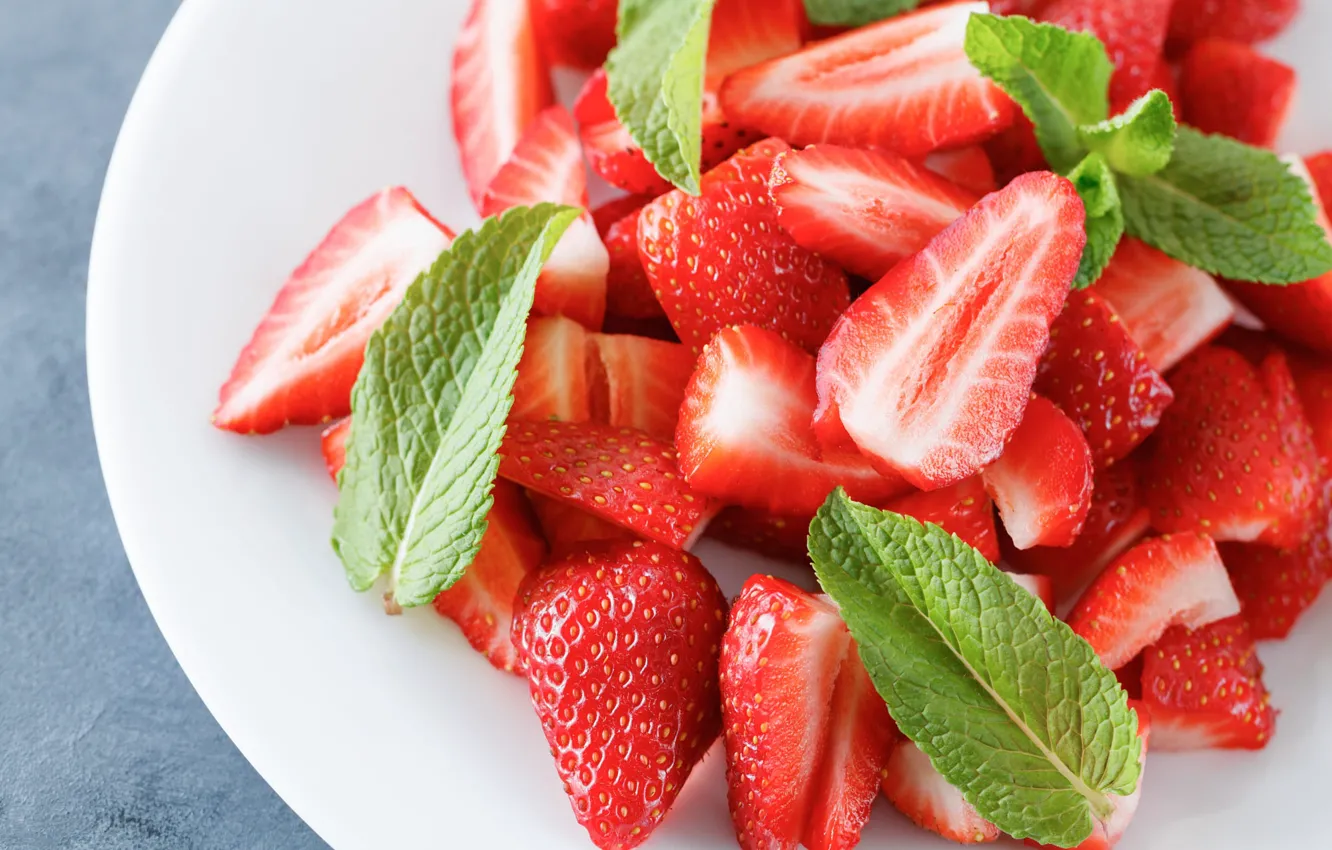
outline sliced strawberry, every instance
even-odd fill
[[[568,317],[530,317],[513,391],[513,406],[509,415],[514,419],[537,420],[551,419],[573,422],[584,422],[591,418],[590,395],[586,368],[588,335],[582,325]]]
[[[1005,185],[1021,174],[1037,171],[1049,170],[1049,165],[1035,135],[1034,126],[1020,109],[1016,114],[1012,125],[986,142],[983,146],[995,170],[999,185]]]
[[[1304,157],[1304,163],[1317,190],[1320,202],[1325,209],[1332,205],[1332,150]]]
[[[532,13],[541,46],[551,64],[579,69],[593,69],[602,64],[611,48],[615,46],[618,0],[531,0]]]
[[[1169,629],[1154,646],[1144,652],[1143,694],[1153,716],[1154,746],[1164,752],[1203,749],[1260,749],[1266,746],[1274,732],[1276,713],[1271,707],[1269,694],[1262,678],[1263,670],[1248,625],[1242,617],[1231,617],[1191,631],[1183,626]]]
[[[453,233],[432,218],[406,189],[384,189],[349,211],[302,264],[291,274],[240,355],[221,391],[212,422],[216,427],[241,433],[269,433],[290,424],[308,425],[325,423],[350,412],[351,389],[362,366],[367,339],[396,307],[407,287],[452,243]]]
[[[1115,70],[1110,87],[1110,101],[1117,105],[1130,103],[1154,88],[1158,64],[1163,55],[1173,0],[1056,0],[1041,13],[1042,20],[1076,32],[1087,32],[1096,36],[1104,43]]]
[[[679,342],[679,338],[664,315],[652,319],[640,318],[631,318],[609,314],[603,326],[603,332],[609,334],[618,334],[638,336],[642,336],[667,342]]]
[[[718,658],[726,614],[726,602],[716,582],[696,557],[652,543],[618,543],[593,547],[531,574],[518,590],[513,635],[528,673],[531,697],[574,812],[595,845],[603,850],[628,850],[647,840],[720,730],[721,716],[718,689]]]
[[[584,423],[512,421],[501,447],[499,475],[527,488],[564,501],[648,538],[676,548],[689,548],[718,507],[689,487],[679,471],[673,446],[630,429]]]
[[[589,338],[589,368],[595,377],[592,383],[592,408],[595,420],[614,426],[632,428],[666,441],[674,439],[681,405],[695,364],[695,354],[681,344],[630,335],[593,334]]]
[[[321,449],[329,474],[336,483],[338,475],[345,463],[345,444],[350,428],[350,417],[338,421],[323,431],[321,435]]]
[[[933,239],[922,252],[898,265],[852,305],[838,322],[819,354],[816,425],[825,444],[834,444],[842,428],[880,470],[894,470],[922,489],[933,489],[966,479],[995,460],[1022,419],[1051,324],[1062,308],[1085,245],[1084,207],[1069,181],[1047,172],[1022,176],[1001,191],[987,196],[969,213]]]
[[[897,263],[921,250],[931,239],[959,218],[979,200],[979,195],[937,176],[931,171],[885,151],[849,149],[833,145],[822,145],[786,153],[777,158],[771,176],[771,195],[777,209],[779,223],[802,247],[835,261],[849,271],[875,282]]]
[[[676,436],[681,469],[693,488],[725,502],[785,515],[812,515],[836,487],[843,486],[854,499],[875,503],[906,490],[901,481],[879,475],[865,458],[856,452],[821,451],[810,424],[816,402],[815,358],[770,331],[747,325],[721,330],[706,347],[686,392]]]
[[[925,168],[943,177],[953,183],[979,195],[983,195],[997,190],[998,186],[994,169],[989,157],[984,148],[979,145],[970,145],[950,150],[937,151],[928,155],[923,162]]]
[[[547,68],[541,56],[527,0],[475,0],[455,43],[452,65],[451,92],[452,123],[464,174],[474,204],[480,209],[492,179],[517,145],[525,130],[555,100]]]
[[[750,550],[771,558],[808,564],[807,544],[808,530],[813,516],[786,516],[738,507],[728,507],[720,512],[708,526],[707,535],[735,548]]]
[[[1036,16],[1052,0],[990,0],[990,11],[996,15],[1019,15],[1031,17]]]
[[[1204,132],[1229,136],[1247,144],[1269,148],[1275,145],[1284,124],[1295,92],[1296,76],[1294,69],[1241,43],[1207,38],[1195,44],[1183,60],[1180,81],[1183,114],[1185,122]]]
[[[722,644],[721,683],[730,808],[739,843],[746,850],[804,845],[818,850],[855,847],[878,790],[878,777],[897,737],[896,728],[862,664],[853,641],[835,606],[825,596],[814,596],[777,578],[756,575],[747,582],[734,608]]]
[[[1055,591],[1053,580],[1049,577],[1044,575],[1030,574],[1008,573],[1009,578],[1033,596],[1040,600],[1047,610],[1053,612],[1056,604]]]
[[[1159,425],[1161,415],[1175,396],[1163,377],[1150,366],[1145,355],[1106,302],[1092,291],[1073,294],[1050,332],[1051,342],[1040,365],[1035,387],[1079,425],[1086,437],[1098,468],[1108,466],[1128,455]]]
[[[1171,376],[1178,397],[1163,417],[1146,472],[1146,502],[1151,509],[1153,526],[1162,532],[1203,531],[1219,541],[1259,542],[1277,546],[1296,546],[1309,530],[1319,471],[1318,454],[1282,353],[1271,354],[1257,370],[1234,351],[1210,345],[1192,354]]]
[[[705,91],[715,93],[730,75],[745,68],[798,51],[802,45],[805,10],[801,0],[718,0],[713,10],[710,26],[706,68]]]
[[[659,175],[618,119],[607,95],[607,78],[604,70],[598,70],[588,79],[576,99],[573,108],[573,114],[578,124],[580,138],[592,170],[609,183],[630,193],[656,196],[671,189],[671,184]]]
[[[769,196],[768,181],[776,156],[790,149],[779,141],[769,139],[739,153],[703,177],[701,197],[693,197],[677,189],[648,204],[640,214],[638,244],[644,267],[660,302],[683,342],[697,351],[721,328],[735,324],[752,324],[772,330],[810,351],[817,349],[850,300],[846,279],[840,268],[799,246],[778,224],[777,212]]]
[[[1288,350],[1287,355],[1288,364],[1296,385],[1302,407],[1313,430],[1314,442],[1325,465],[1332,464],[1332,364],[1324,358],[1301,351]]]
[[[985,3],[960,3],[929,8],[892,18],[813,44],[791,56],[775,59],[731,75],[721,88],[721,103],[728,117],[799,146],[820,143],[883,147],[910,158],[983,140],[1010,125],[1016,110],[1011,100],[968,62],[964,48],[966,26],[971,14],[989,11]]]
[[[436,596],[433,604],[437,612],[458,624],[469,643],[498,669],[508,672],[522,672],[511,636],[515,594],[523,578],[538,567],[546,555],[546,544],[538,530],[530,508],[520,488],[507,482],[497,481],[492,494],[495,502],[487,516],[488,525],[474,562],[452,587]]]
[[[608,522],[565,501],[535,492],[529,492],[528,499],[553,557],[562,557],[587,544],[603,541],[635,539],[635,535],[621,526]]]
[[[1172,42],[1192,43],[1205,38],[1222,38],[1249,43],[1254,43],[1270,39],[1281,33],[1295,18],[1300,8],[1300,0],[1175,0],[1169,31]]]
[[[994,517],[994,507],[978,475],[951,486],[930,492],[919,492],[900,497],[885,504],[883,509],[913,517],[919,521],[936,524],[977,550],[992,563],[999,563],[1000,553]]]
[[[1230,324],[1235,312],[1232,303],[1210,275],[1176,260],[1135,239],[1125,238],[1121,242],[1110,264],[1091,290],[1109,304],[1140,348],[1146,353],[1148,363],[1162,373],[1169,371],[1193,350],[1218,335]]]
[[[665,316],[648,279],[638,253],[637,242],[639,212],[650,199],[639,196],[629,196],[607,203],[592,213],[609,255],[609,269],[607,277],[607,314],[632,318],[652,318]]]
[[[902,740],[895,747],[882,775],[882,790],[890,802],[916,825],[951,841],[963,844],[978,844],[996,841],[1002,836],[1000,830],[981,816],[956,787],[950,784],[933,765],[928,756],[911,740]]]
[[[1066,619],[1071,629],[1089,642],[1107,668],[1116,669],[1131,661],[1139,652],[1156,641],[1172,626],[1195,628],[1238,614],[1240,606],[1213,540],[1201,534],[1168,535],[1141,543],[1110,564],[1084,593]]]

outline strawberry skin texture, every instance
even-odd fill
[[[537,420],[552,419],[571,422],[583,422],[591,418],[586,360],[589,335],[579,323],[567,317],[530,317],[513,390],[513,404],[509,416],[514,419]]]
[[[346,442],[350,429],[350,419],[349,417],[332,424],[321,433],[321,450],[329,473],[336,484],[338,475],[345,463]]]
[[[1228,136],[1250,145],[1270,148],[1275,145],[1285,122],[1296,88],[1296,75],[1294,69],[1243,44],[1215,39],[1206,39],[1195,44],[1183,60],[1180,79],[1180,88],[1184,121],[1203,132]]]
[[[645,272],[637,249],[638,217],[643,206],[652,199],[639,196],[628,196],[609,203],[593,211],[593,216],[609,256],[609,268],[607,278],[607,314],[637,319],[664,318],[664,314]]]
[[[615,426],[636,429],[662,440],[673,440],[676,431],[680,410],[695,364],[695,355],[685,345],[632,335],[593,334],[589,336],[588,365],[591,388],[593,419]]]
[[[787,516],[738,507],[727,507],[708,525],[707,536],[733,547],[753,551],[766,557],[797,563],[808,563],[807,540],[809,527],[814,516]]]
[[[908,158],[984,140],[1011,124],[1016,107],[998,87],[981,76],[967,61],[963,44],[969,16],[989,11],[985,3],[960,3],[924,9],[854,30],[811,45],[797,53],[733,73],[721,87],[720,98],[727,117],[798,146],[829,143],[858,147],[883,147]]]
[[[1115,113],[1152,89],[1156,80],[1158,63],[1162,59],[1169,23],[1173,0],[1055,0],[1041,15],[1042,20],[1075,32],[1086,32],[1096,36],[1104,43],[1115,70],[1111,80],[1109,95]]]
[[[605,850],[626,850],[644,842],[666,814],[692,770],[717,737],[721,720],[718,684],[718,655],[725,623],[726,602],[714,579],[695,557],[654,543],[624,542],[597,545],[530,574],[518,590],[513,636],[529,678],[532,699],[576,817],[596,846]]]
[[[1179,627],[1170,629],[1155,645],[1144,652],[1143,696],[1152,713],[1156,748],[1163,751],[1182,751],[1202,749],[1261,749],[1267,745],[1274,731],[1276,715],[1262,677],[1263,668],[1247,623],[1242,617],[1230,617],[1195,630]]]
[[[398,304],[405,290],[451,244],[454,233],[432,218],[406,189],[397,187],[383,190],[356,206],[341,219],[298,269],[291,274],[240,355],[220,393],[212,421],[216,427],[241,433],[271,433],[289,424],[306,425],[322,424],[350,413],[351,391],[364,360],[364,349],[369,338]]]
[[[587,544],[603,541],[627,541],[635,539],[635,535],[627,529],[602,519],[567,502],[535,492],[528,492],[528,499],[544,537],[549,545],[552,557],[563,557],[580,548],[585,548]]]
[[[616,42],[617,0],[531,0],[532,13],[541,46],[548,60],[553,65],[590,70],[600,66]]]
[[[929,492],[912,493],[890,501],[882,509],[913,517],[923,523],[934,523],[979,551],[990,563],[998,563],[1001,555],[994,517],[994,507],[978,475],[952,486]]]
[[[1070,182],[1049,172],[1025,175],[987,197],[915,255],[898,265],[865,293],[840,318],[819,353],[816,427],[825,445],[835,445],[843,430],[881,471],[896,471],[920,489],[931,490],[966,479],[997,459],[1022,419],[1052,322],[1061,311],[1085,244],[1085,209]]]
[[[1173,626],[1195,628],[1239,614],[1239,604],[1214,542],[1202,534],[1178,534],[1159,537],[1137,545],[1107,567],[1080,598],[1066,620],[1071,629],[1089,642],[1107,668],[1114,670],[1126,664]]]
[[[980,196],[943,179],[927,169],[885,151],[849,149],[835,145],[820,145],[801,151],[790,151],[778,157],[771,172],[770,191],[781,227],[801,246],[834,261],[849,271],[875,282],[895,265],[923,248],[930,240],[972,208]]]
[[[690,547],[719,507],[690,488],[679,471],[674,448],[668,443],[630,429],[587,423],[511,421],[500,451],[499,475],[527,488],[561,500],[651,540],[679,549]]]
[[[1270,39],[1281,33],[1296,17],[1300,9],[1300,0],[1175,0],[1169,32],[1172,41],[1190,43],[1206,38],[1223,38],[1241,42],[1254,43]]]
[[[1148,364],[1146,354],[1137,345],[1107,303],[1093,292],[1074,292],[1063,312],[1050,329],[1050,343],[1040,365],[1034,390],[1050,399],[1083,430],[1098,468],[1108,466],[1128,455],[1158,426],[1162,413],[1174,399],[1173,391],[1162,376]]]
[[[776,156],[790,149],[779,140],[766,140],[742,151],[704,176],[699,198],[675,189],[643,208],[639,220],[638,246],[643,265],[656,295],[682,342],[698,352],[717,330],[736,324],[751,324],[773,330],[810,352],[815,351],[851,300],[846,277],[841,269],[799,245],[779,226],[777,212],[769,195],[768,182]]]
[[[999,188],[994,168],[988,155],[981,145],[970,145],[964,147],[931,153],[922,161],[925,168],[943,177],[950,182],[975,193],[979,196],[995,191]]]

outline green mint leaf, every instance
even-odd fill
[[[1089,645],[971,547],[939,527],[853,502],[839,487],[819,510],[809,532],[809,551],[822,588],[838,603],[875,685],[903,733],[917,743],[944,777],[985,817],[1009,835],[1064,847],[1075,847],[1114,811],[1111,796],[1131,794],[1141,771],[1136,719],[1113,673],[1104,668]]]
[[[1097,124],[1081,127],[1078,132],[1080,140],[1088,149],[1103,154],[1112,168],[1116,171],[1133,176],[1148,176],[1164,169],[1172,158],[1177,127],[1169,97],[1162,90],[1153,90],[1137,100],[1122,114]]]
[[[332,542],[356,591],[368,590],[382,575],[389,575],[388,599],[400,606],[424,605],[462,576],[476,555],[484,531],[513,384],[538,273],[563,231],[579,212],[573,208],[547,205],[514,208],[457,237],[435,264],[409,287],[401,303],[367,343],[365,363],[352,392],[352,422],[336,509]]]
[[[803,0],[808,18],[813,24],[831,26],[860,26],[892,17],[901,13],[915,9],[919,4],[919,0]]]
[[[1017,102],[1034,125],[1036,136],[1049,163],[1062,174],[1075,166],[1087,152],[1078,137],[1077,127],[1102,121],[1108,117],[1108,85],[1113,68],[1102,43],[1093,36],[1068,31],[1054,25],[1039,24],[1025,18],[975,14],[969,20],[964,48],[972,64]]]
[[[1100,153],[1090,153],[1068,176],[1083,200],[1087,215],[1085,227],[1087,240],[1079,270],[1072,287],[1082,289],[1095,283],[1108,265],[1124,233],[1125,225],[1122,206],[1115,175],[1105,156]]]
[[[1177,132],[1174,155],[1167,167],[1154,175],[1143,177],[1122,176],[1120,182],[1127,232],[1179,260],[1225,278],[1273,284],[1304,282],[1332,270],[1332,247],[1318,221],[1309,186],[1274,154],[1224,137],[1207,135],[1183,126]]]
[[[713,0],[619,0],[617,45],[607,58],[608,94],[619,118],[661,176],[687,192],[698,195],[700,182],[703,82]]]

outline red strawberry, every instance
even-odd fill
[[[657,297],[683,342],[697,351],[721,328],[735,324],[753,324],[773,330],[806,349],[815,351],[850,300],[845,274],[834,265],[799,246],[778,224],[777,212],[768,194],[768,181],[776,156],[790,148],[779,141],[768,140],[748,148],[704,176],[701,197],[691,197],[678,189],[654,201],[640,212],[638,242],[640,256]]]
[[[1008,535],[1018,549],[1027,549],[1037,546],[1067,547],[1073,543],[1082,529],[1091,504],[1094,468],[1092,453],[1079,427],[1046,398],[1033,395],[1021,423],[998,460],[982,472],[983,484],[995,502]]]
[[[551,64],[581,69],[592,69],[602,64],[611,48],[615,45],[618,2],[614,0],[531,0],[532,12],[541,46]]]
[[[1181,100],[1175,71],[1170,62],[1163,57],[1158,60],[1150,82],[1149,88],[1163,90],[1170,99],[1173,112],[1177,122],[1182,120]],[[1127,102],[1111,103],[1112,114],[1120,114],[1133,104],[1131,100]]]
[[[587,423],[512,421],[500,450],[500,475],[531,490],[562,500],[641,535],[676,548],[689,548],[718,507],[691,489],[680,475],[673,446],[634,430]]]
[[[609,203],[592,212],[609,255],[609,269],[607,279],[607,312],[612,315],[633,318],[657,318],[665,315],[653,291],[639,256],[637,247],[638,219],[641,208],[651,199],[638,196],[628,196]]]
[[[849,149],[833,145],[822,145],[786,153],[777,158],[771,177],[771,196],[777,207],[778,222],[801,246],[836,262],[849,271],[875,282],[896,264],[920,250],[935,236],[959,218],[979,200],[978,194],[955,185],[924,168],[885,151]]]
[[[473,202],[479,210],[491,181],[517,145],[521,136],[542,110],[555,101],[548,71],[539,51],[527,0],[475,0],[455,44],[452,65],[451,92],[452,125],[461,157],[462,168]]]
[[[719,652],[727,605],[719,587],[696,557],[648,542],[603,544],[554,563],[528,577],[518,591],[513,633],[528,674],[533,702],[575,814],[597,847],[607,850],[636,847],[647,839],[668,811],[690,773],[718,735],[721,720],[717,682]]]
[[[1170,628],[1155,645],[1144,651],[1143,694],[1152,714],[1156,749],[1167,751],[1206,749],[1262,749],[1274,733],[1276,713],[1270,706],[1270,698],[1262,678],[1263,667],[1247,624],[1242,617],[1231,617],[1192,631],[1183,627]]]
[[[605,237],[611,225],[630,215],[638,212],[644,205],[652,200],[654,196],[642,195],[621,195],[603,203],[591,211],[592,216],[599,234]]]
[[[1076,32],[1087,32],[1096,36],[1104,43],[1115,70],[1110,87],[1110,101],[1116,105],[1126,105],[1154,88],[1158,64],[1163,54],[1173,0],[1055,0],[1041,15],[1042,20]]]
[[[493,491],[494,504],[487,516],[488,525],[475,560],[462,577],[451,588],[438,594],[433,604],[439,614],[455,621],[472,647],[484,655],[496,668],[508,672],[522,672],[511,636],[515,595],[523,578],[538,567],[546,555],[546,544],[537,528],[530,508],[520,488],[499,480]]]
[[[1120,668],[1174,625],[1195,628],[1237,614],[1240,606],[1213,541],[1201,533],[1162,536],[1137,545],[1107,567],[1080,598],[1067,618],[1070,628],[1089,642],[1107,668]]]
[[[1219,541],[1259,542],[1277,546],[1297,545],[1309,529],[1320,466],[1311,430],[1301,410],[1283,354],[1271,354],[1257,370],[1235,352],[1211,345],[1196,352],[1171,375],[1178,396],[1157,430],[1154,450],[1146,471],[1146,502],[1151,509],[1153,526],[1162,532],[1203,531]]]
[[[590,396],[587,375],[587,349],[589,336],[582,325],[570,319],[558,316],[530,318],[513,391],[513,406],[509,416],[514,419],[538,420],[551,419],[573,422],[582,422],[591,419]]]
[[[984,147],[978,145],[971,145],[955,149],[935,152],[927,156],[923,162],[925,168],[970,191],[982,196],[998,189],[994,168]]]
[[[1034,126],[1019,109],[1011,126],[986,142],[983,146],[995,170],[999,185],[1005,185],[1021,174],[1050,169],[1035,134]]]
[[[791,56],[775,59],[730,75],[721,89],[722,106],[730,118],[799,146],[825,142],[857,147],[876,146],[910,157],[984,140],[1012,123],[1015,107],[999,88],[979,74],[965,57],[964,38],[969,16],[989,9],[984,3],[961,3],[929,8],[888,19],[809,46]]]
[[[1031,17],[1037,15],[1052,0],[991,0],[989,4],[991,12],[996,15],[1019,15]]]
[[[529,492],[528,498],[544,536],[550,547],[552,556],[561,557],[589,543],[614,540],[634,540],[636,535],[621,526],[608,522],[565,501],[535,492]]]
[[[1079,425],[1085,435],[1098,468],[1108,466],[1128,455],[1158,426],[1163,411],[1173,400],[1173,392],[1163,377],[1150,366],[1145,353],[1135,343],[1110,307],[1092,291],[1072,294],[1062,314],[1050,328],[1051,341],[1040,366],[1034,389],[1047,397]]]
[[[913,493],[893,500],[884,505],[884,509],[913,517],[919,521],[932,523],[955,535],[977,550],[992,563],[998,563],[1000,555],[992,502],[985,490],[980,477],[976,476],[952,486],[930,492]]]
[[[323,431],[321,435],[321,450],[330,476],[337,482],[338,475],[345,463],[345,444],[350,428],[350,418],[345,418],[333,424]]]
[[[854,303],[839,320],[819,354],[817,427],[826,444],[835,444],[843,429],[881,470],[895,470],[921,489],[933,489],[963,480],[996,460],[1021,420],[1053,320],[1061,310],[1085,246],[1084,208],[1071,183],[1049,172],[1022,176],[1004,189],[985,198],[964,217],[937,236],[920,253],[898,265]]]
[[[1332,205],[1332,151],[1327,151],[1310,156],[1304,157],[1304,163],[1317,190],[1319,199],[1325,209]]]
[[[1235,312],[1234,306],[1210,275],[1176,260],[1137,240],[1125,237],[1121,242],[1110,264],[1092,290],[1110,306],[1139,347],[1146,353],[1148,363],[1161,373],[1167,372],[1192,351],[1220,333],[1230,324]]]
[[[1042,602],[1046,609],[1053,612],[1056,604],[1054,585],[1053,581],[1049,576],[1030,574],[1008,573],[1009,578]]]
[[[897,736],[896,728],[860,661],[853,639],[831,601],[769,576],[755,576],[748,581],[735,605],[722,645],[721,683],[730,809],[740,846],[746,850],[803,846],[820,850],[855,847],[878,790],[878,778]]]
[[[712,13],[706,67],[705,90],[711,93],[718,91],[725,79],[736,72],[769,60],[796,52],[801,47],[805,13],[802,0],[718,0]]]
[[[1332,463],[1332,365],[1323,358],[1300,351],[1290,350],[1287,354],[1288,363],[1297,388],[1301,404],[1313,431],[1313,439],[1324,464]]]
[[[737,507],[727,507],[708,526],[707,535],[732,547],[750,550],[771,558],[808,564],[807,544],[808,530],[813,516],[786,516]]]
[[[860,453],[821,451],[810,424],[816,402],[815,359],[773,332],[747,325],[721,330],[706,347],[685,394],[675,441],[680,453],[680,467],[693,488],[725,502],[785,515],[812,515],[836,487],[845,486],[852,497],[862,501],[881,501],[905,490],[901,480],[880,476]]]
[[[1296,71],[1283,63],[1263,55],[1245,44],[1215,39],[1206,39],[1195,44],[1183,60],[1180,81],[1182,108],[1185,122],[1204,132],[1229,136],[1247,144],[1269,148],[1275,145],[1284,124],[1296,87]]]
[[[1221,38],[1250,43],[1264,41],[1276,36],[1290,24],[1299,12],[1300,0],[1175,0],[1169,32],[1172,41],[1190,43],[1206,38]]]
[[[927,755],[911,740],[902,740],[895,747],[882,776],[882,792],[898,810],[918,826],[951,841],[963,844],[978,844],[996,841],[1002,836],[1000,830],[981,816],[956,787],[950,784],[933,765]]]
[[[350,210],[288,279],[240,355],[221,391],[212,422],[219,428],[244,433],[269,433],[290,424],[308,425],[325,423],[350,412],[351,389],[362,366],[367,340],[398,304],[405,290],[452,243],[453,233],[432,218],[404,188],[387,188]]]
[[[594,419],[615,426],[637,429],[661,440],[673,441],[687,385],[694,370],[695,355],[683,345],[639,336],[596,334],[589,337],[589,370],[592,374],[592,407]]]

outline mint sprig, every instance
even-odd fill
[[[860,26],[889,18],[914,9],[919,5],[919,0],[803,0],[807,16],[812,24],[831,26]]]
[[[562,233],[578,214],[576,209],[547,204],[512,209],[461,235],[406,292],[401,303],[367,343],[365,362],[352,393],[352,420],[331,541],[355,590],[364,591],[387,574],[386,601],[404,607],[425,604],[460,578],[476,556],[485,528],[515,374],[538,273]]]
[[[1113,673],[1102,665],[1089,645],[975,550],[937,526],[855,503],[839,488],[821,507],[810,528],[809,552],[822,588],[836,601],[858,645],[866,668],[902,732],[916,742],[946,779],[986,818],[1008,834],[1062,847],[1075,847],[1114,812],[1114,797],[1133,793],[1141,772],[1137,719]]]

